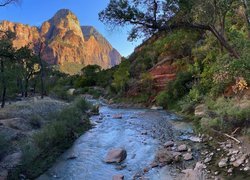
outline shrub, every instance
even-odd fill
[[[37,115],[33,115],[30,119],[29,121],[32,127],[32,128],[37,129],[41,128],[41,127],[42,123],[41,125],[42,121],[41,123],[42,119],[41,116]]]
[[[7,140],[3,134],[0,134],[0,161],[3,156],[8,150],[10,146],[9,142]]]

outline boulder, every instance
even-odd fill
[[[113,180],[124,180],[124,175],[114,175],[112,179]]]
[[[173,152],[169,151],[165,149],[162,149],[158,151],[156,155],[156,162],[157,162],[163,165],[169,164],[173,162],[174,158]]]
[[[165,142],[163,146],[166,148],[175,146],[174,145],[174,142],[172,141],[167,141],[166,144]]]
[[[115,148],[117,149],[111,149],[107,154],[104,161],[107,163],[119,163],[126,159],[127,155],[127,153],[125,149],[119,148]]]

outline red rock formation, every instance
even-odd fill
[[[161,61],[157,64],[151,69],[150,68],[149,72],[153,78],[155,87],[156,87],[158,91],[159,91],[163,90],[166,86],[168,82],[173,80],[176,78],[176,74],[177,70],[176,66],[172,65],[171,62],[171,61],[173,57],[170,56]]]
[[[71,63],[76,64],[82,65],[96,64],[100,66],[105,69],[109,68],[120,63],[121,56],[110,44],[106,39],[91,26],[81,26],[77,18],[71,11],[64,9],[57,11],[54,17],[47,21],[43,23],[41,27],[33,27],[26,25],[4,21],[0,25],[0,30],[9,30],[16,33],[16,39],[12,42],[17,49],[24,46],[30,44],[34,47],[35,43],[43,39],[46,45],[42,53],[42,58],[50,64],[63,66]]]

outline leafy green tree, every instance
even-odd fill
[[[22,77],[22,81],[26,82],[25,83],[24,94],[26,98],[28,95],[28,89],[31,78],[34,78],[35,75],[39,73],[41,68],[40,67],[39,60],[38,58],[28,46],[26,46],[17,50],[16,55],[16,59],[17,57],[18,61],[22,68],[21,73],[20,73]]]
[[[225,35],[225,18],[229,11],[233,11],[232,5],[236,3],[239,7],[239,0],[206,0],[208,1],[200,0],[110,0],[107,8],[99,13],[99,19],[108,25],[119,26],[131,25],[133,26],[128,39],[133,39],[142,35],[148,37],[160,31],[170,31],[174,29],[193,29],[206,32],[207,31],[211,32],[225,49],[235,58],[239,58],[240,56],[236,50],[231,46]]]
[[[129,69],[130,69],[130,65],[129,61],[123,61],[119,66],[119,67],[115,73],[114,74],[114,79],[112,84],[114,88],[115,86],[116,91],[121,93],[124,92],[125,92],[127,84],[129,80],[130,76]]]
[[[8,32],[1,32],[0,47],[0,75],[2,87],[1,98],[2,103],[1,104],[1,108],[4,108],[7,89],[7,84],[6,75],[8,70],[5,66],[5,64],[10,62],[10,61],[14,60],[15,50],[12,45],[12,41],[11,41],[14,37],[15,36],[12,32],[6,31]]]

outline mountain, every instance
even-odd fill
[[[29,44],[31,44],[32,49],[37,46],[37,42],[41,41],[41,40],[45,42],[45,46],[42,51],[42,56],[45,61],[52,65],[59,65],[61,70],[67,73],[74,74],[78,72],[84,66],[92,64],[96,64],[100,66],[104,69],[110,68],[120,63],[121,59],[121,56],[117,50],[113,48],[109,42],[92,26],[81,26],[78,19],[71,11],[66,9],[62,9],[57,12],[51,19],[45,22],[39,27],[31,27],[31,26],[18,23],[14,23],[7,21],[2,21],[0,24],[0,30],[9,30],[16,33],[16,37],[12,44],[17,48],[19,48]]]

